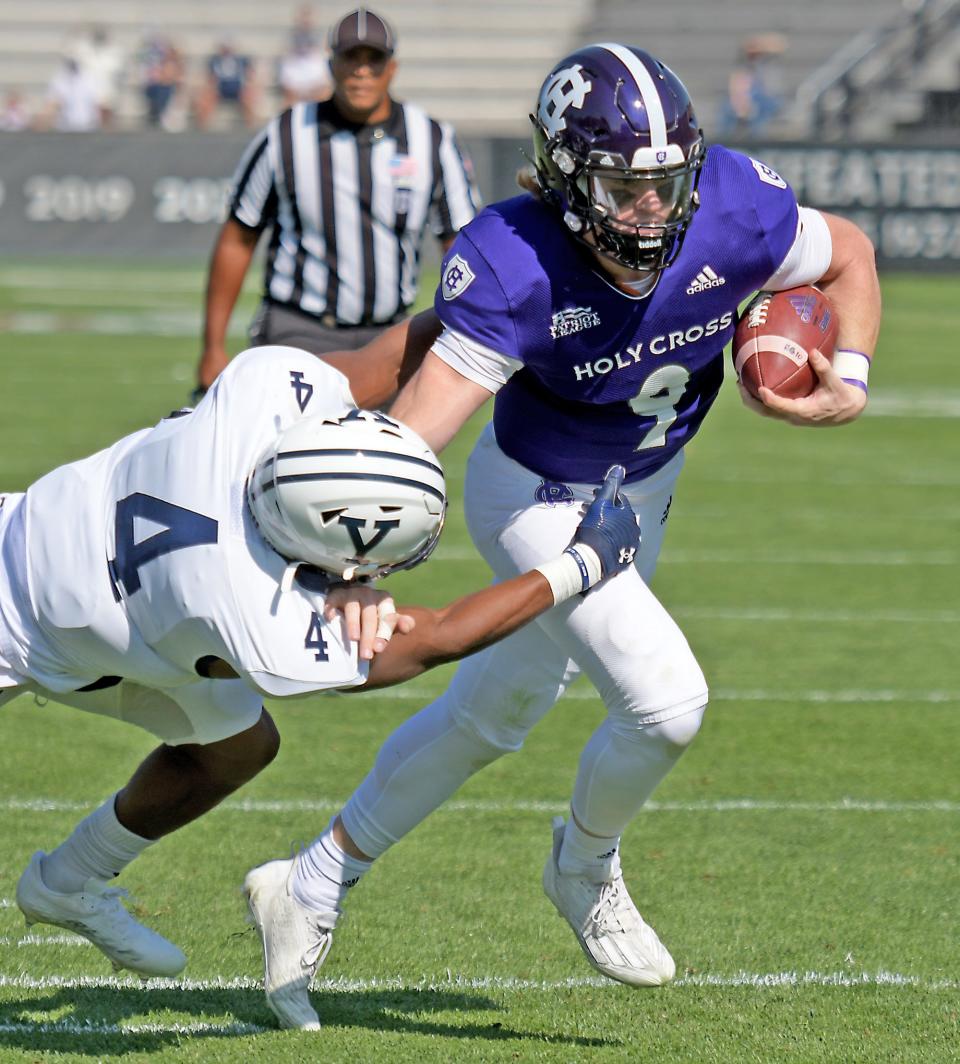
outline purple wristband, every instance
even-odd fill
[[[581,591],[586,591],[590,586],[590,575],[587,566],[579,552],[575,548],[574,546],[570,546],[563,552],[572,556],[576,562],[580,572],[582,584]]]
[[[858,355],[866,359],[868,363],[872,363],[872,357],[864,352],[857,349],[843,348],[836,349],[836,353],[846,353]]]
[[[866,383],[860,380],[850,378],[846,377],[842,377],[841,380],[848,384],[856,387],[862,390],[866,394],[868,394],[868,387]]]

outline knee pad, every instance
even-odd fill
[[[701,698],[694,700],[694,704],[665,719],[647,723],[641,715],[635,714],[611,716],[610,720],[613,733],[623,739],[662,746],[665,753],[677,758],[692,742],[700,728],[707,704],[707,697],[705,692]]]
[[[703,704],[696,708],[687,710],[681,714],[648,726],[644,731],[652,738],[657,739],[681,752],[688,747],[696,736],[700,728],[706,708],[706,698]]]
[[[641,732],[647,741],[658,739],[669,745],[685,748],[697,734],[708,700],[708,691],[704,674],[688,648],[682,657],[675,656],[669,665],[665,664],[659,678],[622,672],[603,694],[605,703],[614,732],[625,738],[638,737]]]

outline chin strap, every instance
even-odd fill
[[[286,566],[280,581],[279,590],[280,594],[286,594],[292,590],[297,571],[301,563],[291,561]]]

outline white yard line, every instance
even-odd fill
[[[941,625],[960,623],[960,610],[869,609],[857,610],[827,609],[828,610],[755,607],[681,607],[673,607],[670,612],[676,617],[713,620],[726,620],[756,622],[844,623],[923,624]]]
[[[960,564],[960,552],[948,550],[926,551],[844,551],[793,550],[787,551],[703,550],[674,550],[667,548],[659,560],[659,565],[732,565],[753,566],[758,565],[783,566],[799,565],[807,566],[876,567],[952,567]],[[459,563],[479,560],[479,554],[468,547],[440,547],[432,557],[432,562]]]
[[[266,1033],[269,1029],[255,1024],[239,1023],[218,1024],[212,1023],[141,1023],[119,1024],[85,1023],[64,1020],[48,1022],[26,1023],[0,1023],[0,1034],[21,1034],[42,1035],[46,1034],[91,1035],[101,1037],[105,1035],[173,1034],[196,1036],[239,1036]]]
[[[960,801],[942,800],[869,800],[846,798],[830,801],[798,800],[773,800],[740,797],[736,798],[692,801],[649,801],[640,812],[671,812],[675,813],[782,812],[944,813],[960,814]],[[346,799],[330,797],[326,798],[278,800],[238,799],[224,801],[213,813],[225,812],[282,814],[302,812],[326,813],[340,810]],[[451,800],[440,806],[437,812],[458,813],[509,813],[513,812],[560,813],[567,808],[567,801],[546,799],[490,800],[477,799],[473,800]],[[94,803],[38,798],[7,798],[0,801],[0,812],[83,812],[92,808]]]
[[[881,970],[876,972],[848,972],[788,971],[761,973],[741,971],[729,974],[702,973],[676,978],[672,987],[762,989],[788,986],[801,987],[809,986],[851,988],[866,986],[952,990],[960,989],[960,981],[905,974]],[[361,979],[334,978],[318,980],[313,987],[318,992],[409,991],[444,991],[453,989],[523,991],[547,991],[582,988],[623,989],[618,983],[598,976],[586,976],[555,980],[534,980],[495,976],[475,977],[451,974],[437,979],[410,980],[397,977]],[[247,977],[206,980],[156,978],[141,980],[131,977],[39,977],[0,974],[0,988],[33,990],[105,988],[149,992],[176,989],[187,991],[233,990],[261,990],[261,981]]]
[[[39,268],[0,269],[0,287],[16,291],[68,290],[95,293],[105,290],[112,292],[158,291],[191,293],[199,297],[202,292],[205,276],[202,269],[183,271],[158,271],[85,269],[63,270]]]
[[[202,322],[199,310],[173,308],[168,310],[117,312],[102,311],[88,313],[76,312],[61,314],[52,311],[30,310],[11,312],[0,311],[0,324],[5,332],[12,334],[49,335],[64,333],[78,333],[96,335],[137,336],[146,335],[180,337],[197,335]],[[239,312],[229,324],[228,335],[234,337],[245,335],[247,325],[246,316]]]
[[[960,691],[939,690],[909,691],[886,689],[812,690],[795,692],[763,689],[747,690],[717,688],[710,691],[710,702],[754,702],[800,704],[905,704],[914,706],[924,704],[950,704],[960,702]],[[400,700],[431,700],[437,693],[412,685],[403,685],[396,688],[387,688],[365,694],[361,697],[369,699]],[[597,693],[585,685],[576,687],[564,694],[564,700],[585,701],[600,701]]]
[[[92,945],[89,941],[81,936],[72,934],[52,934],[48,935],[36,934],[27,934],[22,936],[0,936],[0,945],[11,945],[17,947],[54,945],[55,946],[86,947]]]
[[[814,468],[807,472],[799,468],[791,468],[789,480],[791,484],[850,485],[862,488],[901,486],[932,487],[955,487],[960,485],[960,476],[951,470],[932,468],[895,471],[885,466],[882,478],[872,475],[870,469],[863,470],[857,465],[847,470],[834,468],[825,470]],[[754,484],[784,484],[784,476],[782,471],[746,467],[738,463],[735,469],[728,470],[710,468],[709,473],[710,483]],[[696,465],[692,465],[687,484],[696,479]]]

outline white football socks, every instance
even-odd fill
[[[571,813],[567,821],[558,862],[561,873],[579,875],[595,882],[607,881],[613,878],[620,840],[620,836],[600,837],[589,834],[581,829]]]
[[[323,833],[301,851],[296,859],[294,873],[291,883],[291,895],[303,906],[312,912],[324,914],[331,922],[325,926],[334,927],[340,912],[341,903],[347,892],[371,868],[373,863],[350,856],[338,845],[333,836],[334,815]]]
[[[118,821],[114,808],[116,795],[113,795],[97,809],[78,824],[69,838],[43,859],[41,868],[43,882],[48,888],[59,893],[75,893],[81,891],[90,878],[107,882],[116,876],[154,841],[143,838],[131,832]]]

